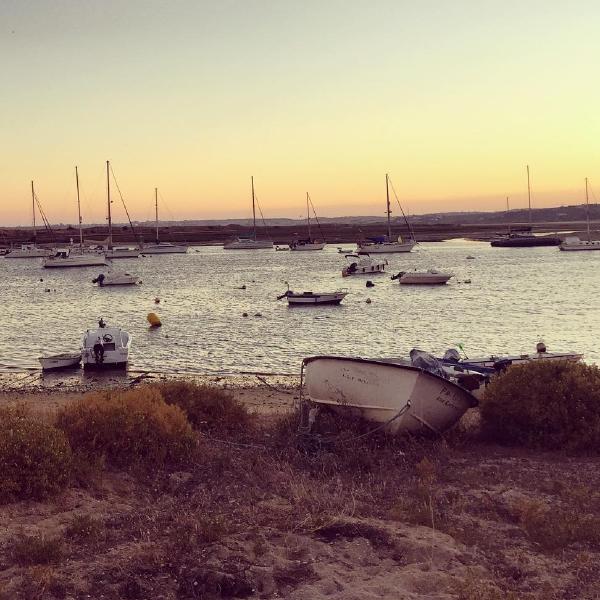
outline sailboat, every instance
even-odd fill
[[[404,241],[400,235],[396,241],[392,240],[391,221],[391,214],[389,192],[389,177],[386,173],[386,202],[387,224],[387,236],[382,236],[370,239],[366,241],[361,241],[357,243],[359,254],[364,253],[372,254],[379,253],[387,253],[410,252],[416,243],[414,239]],[[405,216],[405,220],[408,228],[408,222]]]
[[[273,249],[273,240],[257,240],[256,215],[256,203],[253,178],[253,175],[251,178],[252,198],[253,220],[253,233],[251,237],[243,237],[241,236],[236,239],[224,244],[223,249]]]
[[[187,253],[188,249],[188,245],[177,245],[167,242],[159,242],[159,228],[158,205],[157,187],[155,189],[155,209],[156,231],[156,243],[153,244],[143,245],[142,250],[143,254],[150,254]]]
[[[92,266],[106,266],[107,262],[103,254],[84,253],[83,236],[78,172],[78,167],[75,165],[75,171],[77,195],[79,234],[79,254],[72,253],[70,249],[57,249],[54,255],[44,260],[43,265],[44,268],[87,267]]]
[[[36,203],[34,187],[34,182],[31,180],[32,208],[33,240],[33,244],[23,244],[20,249],[11,250],[10,253],[6,254],[4,258],[43,258],[52,254],[52,250],[44,248],[37,247],[36,243],[37,239],[36,220],[36,210],[35,205]]]
[[[531,233],[532,223],[531,198],[530,173],[529,165],[527,165],[528,202],[529,224],[529,231],[525,232],[511,232],[509,227],[509,233],[499,236],[491,240],[490,244],[494,247],[526,247],[549,246],[558,246],[561,242],[560,238],[556,236],[536,236]]]
[[[576,236],[572,236],[566,237],[564,241],[560,244],[559,249],[562,251],[581,251],[600,250],[600,241],[592,241],[591,238],[590,226],[589,203],[588,183],[588,179],[586,176],[585,181],[586,213],[587,231],[588,240],[582,240]]]
[[[308,233],[308,239],[303,239],[295,240],[289,244],[290,250],[295,251],[300,251],[323,250],[327,242],[323,241],[313,240],[311,234],[310,204],[311,204],[309,193],[307,191],[306,196],[307,219]]]
[[[108,229],[108,242],[105,254],[107,258],[111,259],[122,258],[138,258],[140,253],[139,248],[121,247],[117,247],[113,246],[112,222],[111,213],[111,202],[112,204],[110,193],[110,163],[107,159],[106,163],[107,183]]]

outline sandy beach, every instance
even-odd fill
[[[44,502],[16,502],[0,506],[0,597],[85,599],[282,598],[305,600],[386,598],[401,599],[600,598],[596,567],[600,560],[600,472],[597,459],[489,445],[460,428],[443,439],[407,441],[404,446],[384,446],[382,441],[300,451],[286,439],[295,435],[294,406],[298,399],[297,379],[253,375],[233,378],[202,378],[202,382],[226,388],[246,406],[258,424],[255,435],[217,439],[204,437],[198,461],[179,471],[138,474],[110,468],[81,478],[55,498]],[[58,410],[79,399],[95,383],[25,376],[3,377],[0,407],[24,404],[36,418],[52,422]],[[41,565],[15,559],[15,540],[39,535],[61,546],[57,558]],[[584,515],[595,534],[579,539],[568,529]],[[104,379],[102,386],[137,387],[149,379],[132,376],[127,381]],[[466,422],[477,422],[475,409]]]

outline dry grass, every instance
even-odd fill
[[[58,564],[63,557],[63,538],[54,536],[48,537],[41,533],[31,535],[22,534],[16,537],[12,544],[11,551],[13,559],[16,563],[23,566]]]
[[[64,489],[69,481],[72,465],[72,454],[67,440],[62,431],[29,417],[25,411],[17,408],[0,410],[0,502],[7,502],[19,499],[43,499],[53,495]]]
[[[133,466],[160,468],[177,465],[190,460],[196,447],[196,438],[183,411],[176,406],[167,405],[158,391],[150,387],[142,387],[127,391],[112,391],[88,394],[79,402],[61,410],[57,418],[57,425],[66,435],[73,450],[95,462],[102,456],[109,465],[121,468]]]

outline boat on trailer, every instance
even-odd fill
[[[439,434],[453,426],[469,408],[477,406],[478,401],[468,390],[448,379],[414,366],[378,360],[332,356],[313,356],[303,360],[304,371],[305,399],[311,408],[328,408],[340,414],[359,417],[378,424],[389,433],[408,432],[414,433],[431,432]]]

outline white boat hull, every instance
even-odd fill
[[[394,253],[411,252],[416,243],[411,240],[406,242],[394,242],[372,243],[358,243],[357,245],[359,253],[364,252],[371,254],[381,254]]]
[[[53,251],[49,249],[37,248],[31,249],[23,249],[11,250],[11,252],[5,255],[5,258],[15,259],[22,258],[45,258],[51,256],[53,253]]]
[[[38,359],[44,371],[72,368],[78,366],[81,361],[81,352],[76,353],[67,353],[58,355],[41,357]]]
[[[507,361],[512,365],[525,363],[538,360],[547,361],[547,360],[576,362],[583,358],[583,354],[571,352],[544,352],[540,353],[524,354],[518,355],[500,356],[478,357],[465,359],[464,362],[476,366],[492,368],[500,361]]]
[[[342,271],[342,276],[345,277],[357,275],[370,275],[379,273],[383,273],[387,264],[387,261],[364,261],[358,260],[345,267]]]
[[[414,433],[429,431],[439,433],[445,431],[457,422],[468,408],[476,406],[478,402],[471,393],[452,382],[416,367],[365,359],[322,356],[305,358],[305,384],[309,401],[320,406],[327,406],[341,414],[358,416],[372,422],[385,425],[385,429],[391,433],[406,431]]]
[[[89,370],[118,369],[127,367],[128,361],[128,357],[131,344],[131,336],[126,332],[117,327],[105,327],[86,331],[83,340],[81,356],[84,369]],[[102,347],[101,353],[95,348],[99,343]]]
[[[339,304],[344,299],[348,292],[339,292],[323,293],[318,294],[314,293],[295,294],[292,292],[287,296],[288,304],[291,306],[297,305],[310,306],[314,305]]]
[[[438,285],[445,284],[453,275],[448,273],[416,272],[407,272],[399,278],[399,283],[405,285]]]
[[[590,241],[582,240],[575,236],[571,236],[573,237],[568,237],[560,244],[559,249],[562,251],[589,251],[600,250],[600,241]]]
[[[109,266],[104,256],[105,255],[87,255],[76,255],[65,258],[48,258],[44,261],[43,266],[45,268],[60,268],[79,267],[102,266]]]
[[[236,249],[245,250],[252,249],[250,250],[261,249],[273,249],[274,246],[272,241],[268,240],[254,240],[250,239],[248,240],[235,240],[231,242],[224,244],[223,248],[227,250],[231,250]]]
[[[189,247],[184,245],[175,245],[160,244],[154,245],[144,246],[141,251],[144,254],[186,254]]]
[[[290,251],[313,251],[324,250],[326,243],[324,242],[315,243],[299,244],[298,245],[292,244],[290,246]]]

